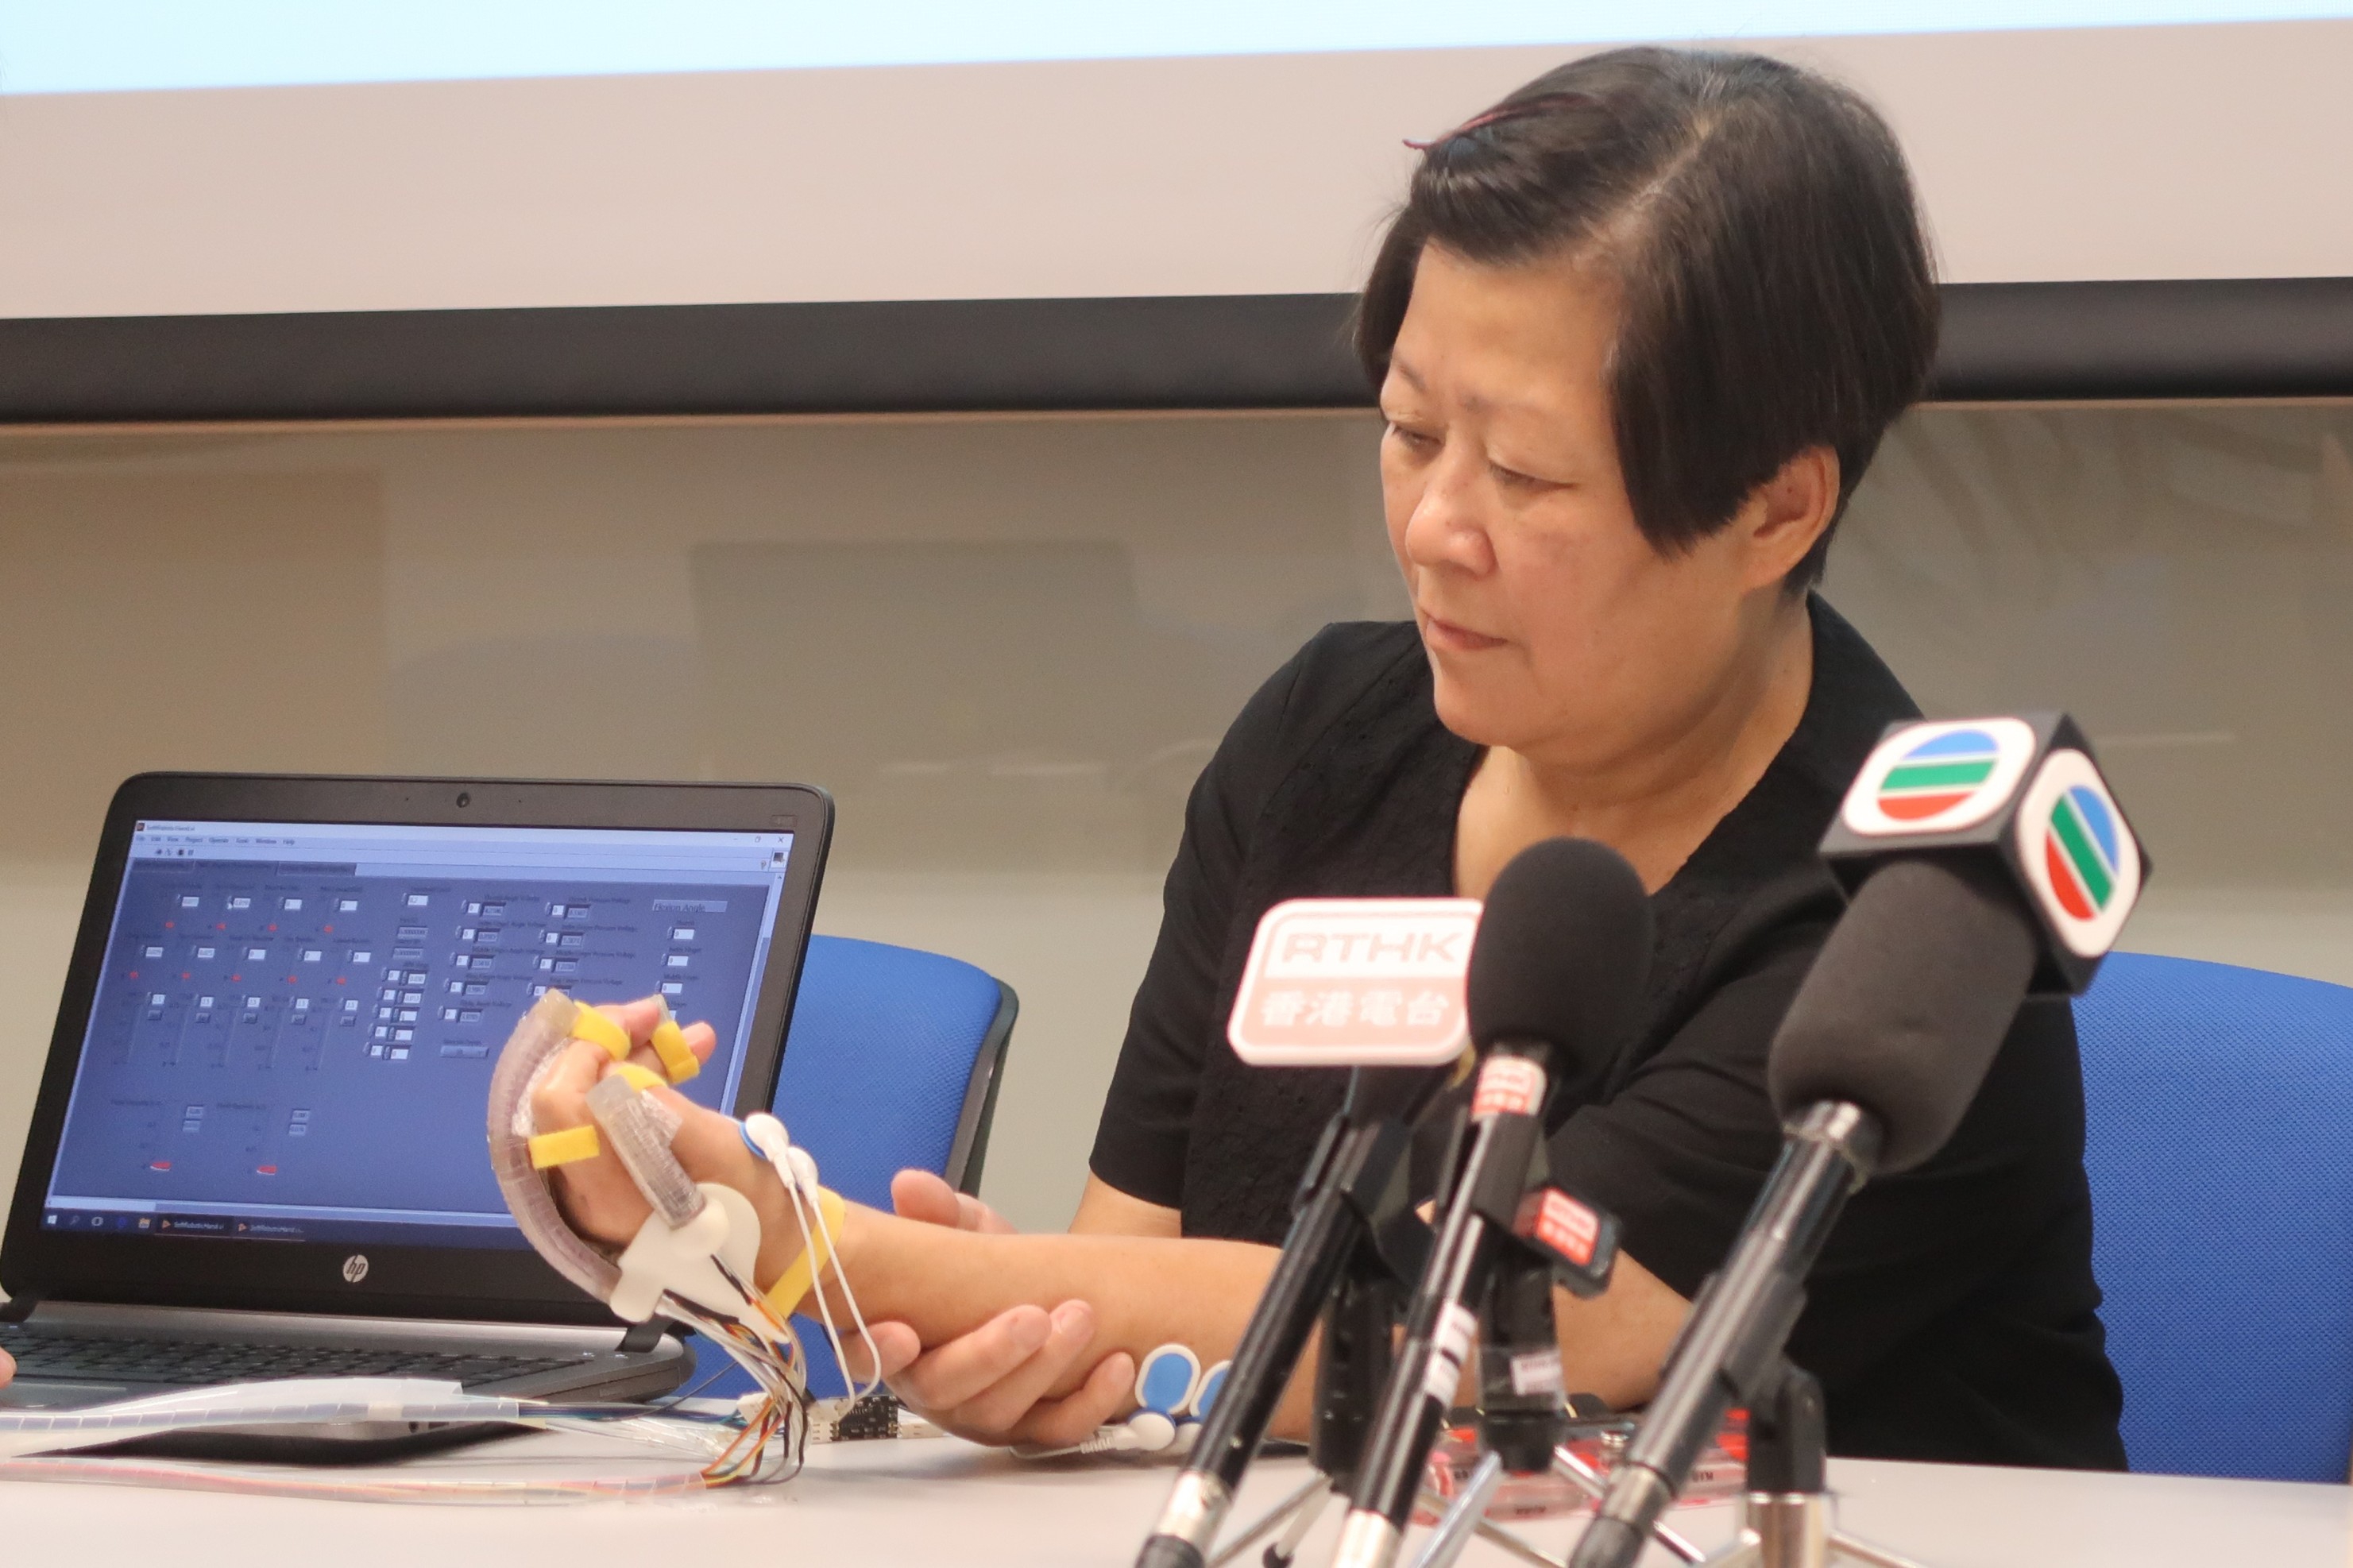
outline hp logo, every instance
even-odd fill
[[[365,1279],[369,1271],[369,1261],[364,1255],[354,1254],[347,1258],[342,1265],[342,1276],[347,1283],[356,1285]]]

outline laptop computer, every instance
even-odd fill
[[[483,1127],[491,1070],[514,1022],[549,985],[594,1003],[664,993],[681,1017],[712,1024],[719,1044],[685,1095],[737,1114],[766,1106],[773,1090],[833,820],[828,795],[802,786],[148,774],[124,783],[109,809],[0,1252],[0,1343],[19,1363],[0,1405],[59,1407],[254,1377],[376,1373],[452,1378],[477,1391],[596,1401],[650,1397],[678,1386],[691,1361],[664,1325],[625,1326],[544,1265],[510,1221],[488,1164]],[[383,1450],[419,1433],[355,1427],[308,1434]],[[230,1448],[268,1457],[265,1439]]]

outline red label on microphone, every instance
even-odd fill
[[[1463,981],[1482,906],[1476,900],[1430,899],[1355,900],[1293,900],[1276,905],[1261,919],[1229,1019],[1229,1039],[1240,1058],[1251,1065],[1362,1066],[1441,1066],[1455,1060],[1468,1042]]]
[[[1474,1120],[1498,1114],[1533,1115],[1539,1108],[1546,1087],[1546,1073],[1537,1064],[1521,1057],[1492,1057],[1481,1069],[1471,1113]]]
[[[1534,1240],[1577,1268],[1588,1268],[1592,1263],[1600,1231],[1599,1218],[1592,1209],[1556,1188],[1547,1187],[1525,1196],[1515,1217],[1515,1232]]]

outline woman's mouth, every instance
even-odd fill
[[[1452,652],[1478,652],[1504,646],[1504,639],[1485,635],[1424,611],[1420,615],[1421,633],[1426,645],[1433,649]]]

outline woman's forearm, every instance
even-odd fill
[[[1068,1394],[1106,1355],[1124,1351],[1138,1361],[1164,1342],[1184,1343],[1207,1364],[1231,1356],[1280,1255],[1272,1247],[1234,1241],[1112,1236],[987,1234],[919,1223],[852,1205],[846,1215],[839,1261],[869,1320],[906,1322],[927,1348],[971,1332],[1008,1307],[1085,1300],[1095,1309],[1095,1342],[1048,1396]],[[1623,1407],[1646,1400],[1688,1304],[1631,1258],[1620,1257],[1619,1275],[1603,1297],[1587,1301],[1555,1293],[1566,1370],[1573,1387]],[[1271,1424],[1271,1435],[1294,1437],[1305,1435],[1318,1349],[1312,1339]],[[844,1303],[837,1289],[828,1293],[839,1320]]]
[[[1230,1352],[1278,1255],[1270,1247],[1240,1242],[1106,1236],[987,1234],[925,1225],[853,1206],[842,1242],[842,1265],[866,1311],[908,1323],[927,1345],[968,1331],[1008,1307],[1024,1303],[1048,1305],[1080,1297],[1093,1303],[1108,1348],[1148,1349],[1170,1341],[1189,1344],[1210,1361]]]
[[[1008,1307],[1029,1304],[1048,1308],[1080,1298],[1094,1308],[1096,1336],[1087,1354],[1050,1396],[1069,1392],[1104,1355],[1124,1351],[1138,1361],[1163,1343],[1183,1343],[1207,1364],[1230,1357],[1279,1255],[1272,1247],[1236,1241],[1084,1235],[985,1234],[913,1222],[853,1205],[846,1215],[839,1251],[839,1276],[846,1276],[866,1318],[906,1322],[927,1348],[972,1331]],[[1287,1427],[1304,1428],[1304,1402]],[[838,1312],[842,1303],[838,1291],[828,1292]]]

